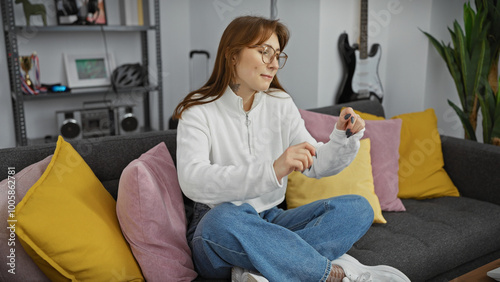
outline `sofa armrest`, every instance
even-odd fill
[[[441,136],[443,156],[444,157],[445,169],[462,196],[468,197],[497,204],[500,205],[500,147],[452,137],[448,136]]]

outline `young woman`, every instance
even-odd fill
[[[204,86],[188,95],[177,107],[174,116],[179,119],[177,138],[177,165],[179,180],[183,193],[195,202],[195,213],[188,229],[188,238],[196,269],[202,277],[219,279],[230,278],[233,266],[260,273],[271,281],[340,281],[345,277],[351,281],[367,278],[384,281],[409,281],[404,274],[391,267],[383,266],[367,267],[345,254],[358,239],[365,234],[373,220],[373,211],[367,200],[359,196],[351,195],[322,200],[290,210],[283,210],[275,207],[284,200],[288,173],[299,171],[308,176],[318,178],[338,173],[352,162],[359,148],[359,141],[364,131],[364,121],[349,107],[342,112],[328,143],[319,143],[309,134],[293,101],[280,84],[276,74],[285,64],[288,56],[283,52],[289,37],[288,29],[280,22],[258,17],[247,16],[233,19],[222,35],[212,75]]]

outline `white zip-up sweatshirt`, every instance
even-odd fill
[[[303,172],[306,176],[318,178],[337,174],[350,164],[359,150],[359,141],[363,135],[364,129],[347,139],[345,131],[334,129],[330,136],[330,141],[325,144],[316,141],[306,129],[297,107],[289,95],[281,91],[268,93],[256,92],[251,110],[246,113],[243,109],[243,100],[228,87],[221,98],[207,104],[193,106],[184,111],[178,125],[177,138],[177,167],[179,182],[183,193],[192,200],[213,207],[224,202],[231,202],[237,205],[247,203],[253,206],[258,213],[280,204],[284,199],[288,177],[278,180],[272,164],[289,146],[309,141],[318,151],[312,166]]]

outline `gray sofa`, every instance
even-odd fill
[[[460,192],[462,197],[448,197],[425,200],[403,199],[407,212],[383,212],[388,223],[384,225],[373,225],[364,237],[353,246],[349,253],[367,265],[385,264],[394,266],[404,272],[413,281],[447,281],[463,274],[500,257],[500,148],[493,146],[445,136],[441,136],[446,171]],[[162,132],[151,132],[130,136],[108,137],[92,140],[69,141],[79,152],[112,196],[116,199],[119,179],[122,171],[130,162],[160,142],[165,142],[174,160],[176,155],[176,130],[167,130]],[[0,158],[5,169],[0,170],[0,180],[7,177],[7,166],[15,166],[17,171],[52,154],[55,148],[55,143],[34,146],[0,149]],[[384,116],[384,110],[377,101],[357,101],[349,104],[355,109],[369,113]],[[312,110],[317,112],[338,115],[342,104]],[[190,213],[190,201],[185,199],[188,217]]]

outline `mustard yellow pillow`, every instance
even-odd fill
[[[121,232],[115,210],[116,202],[105,189],[79,154],[75,151],[71,145],[59,137],[54,155],[46,170],[38,181],[32,186],[23,199],[16,207],[16,233],[25,250],[45,274],[53,281],[144,281],[141,271],[132,254],[130,249]]]
[[[433,109],[431,108],[424,111],[404,114],[393,117],[393,119],[398,118],[402,120],[401,136],[399,152],[400,152],[399,167],[399,190],[398,197],[403,198],[413,198],[418,199],[433,198],[447,196],[459,196],[459,192],[444,169],[444,161],[442,152],[440,135],[437,126],[437,118]]]
[[[351,164],[337,175],[326,177],[320,179],[310,178],[299,172],[292,172],[288,177],[288,184],[286,194],[286,202],[288,208],[295,208],[321,199],[325,199],[337,196],[352,194],[363,196],[368,200],[374,211],[374,223],[387,223],[382,214],[379,200],[374,191],[374,186],[371,163],[370,152],[370,139],[364,139],[360,141],[361,145],[357,155]]]

